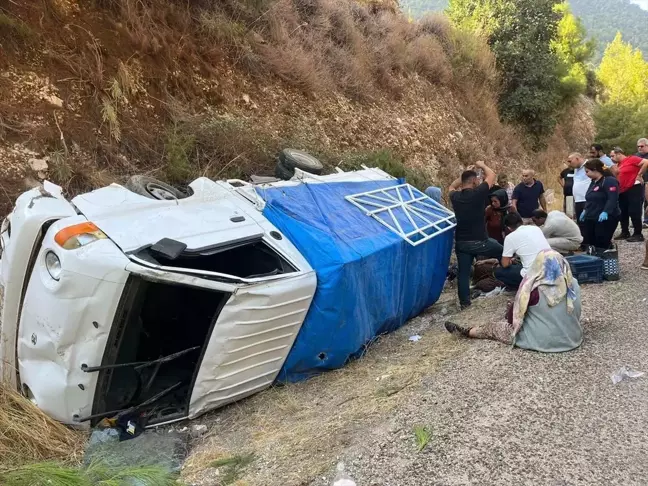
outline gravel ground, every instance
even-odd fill
[[[514,349],[490,341],[462,340],[462,351],[448,360],[423,380],[417,393],[386,420],[357,435],[341,457],[358,486],[383,485],[405,486],[412,485],[648,485],[648,445],[645,425],[648,421],[648,376],[613,385],[610,376],[624,364],[639,371],[648,371],[648,333],[644,316],[648,308],[648,272],[638,269],[643,257],[643,244],[621,243],[620,250],[622,281],[583,287],[585,342],[579,350],[557,355],[547,355]],[[459,315],[468,322],[485,315],[498,302],[494,299],[479,299],[469,313]],[[426,449],[417,454],[412,428],[416,425],[427,425],[433,437]],[[332,473],[310,484],[316,486],[330,484]],[[429,333],[442,333],[441,322],[436,322]]]

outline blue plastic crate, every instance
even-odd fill
[[[566,258],[570,265],[573,276],[578,280],[579,284],[590,283],[601,283],[603,280],[603,259],[596,256],[582,255],[568,256]]]

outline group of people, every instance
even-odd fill
[[[600,145],[593,145],[590,151],[590,159],[586,160],[580,153],[574,153],[568,157],[566,169],[561,173],[560,178],[565,197],[564,209],[569,215],[573,206],[573,216],[579,223],[586,244],[605,249],[609,247],[612,237],[620,223],[621,232],[614,240],[626,240],[630,242],[644,242],[642,231],[644,222],[642,219],[643,207],[646,201],[645,179],[648,175],[648,139],[640,139],[637,144],[638,152],[634,155],[626,155],[622,148],[616,147],[606,156]],[[630,233],[630,222],[634,230]],[[595,177],[590,177],[593,170]]]
[[[493,339],[540,351],[563,351],[578,346],[583,339],[580,324],[580,290],[563,255],[585,248],[597,253],[603,253],[612,247],[612,239],[619,223],[622,231],[615,239],[633,242],[645,241],[642,234],[642,207],[648,198],[644,180],[648,167],[648,140],[642,139],[637,143],[638,155],[626,155],[621,148],[615,147],[608,158],[600,145],[592,145],[588,160],[578,153],[571,154],[567,160],[568,167],[559,175],[564,194],[563,211],[547,211],[544,186],[530,169],[523,171],[520,183],[512,189],[505,176],[497,177],[494,171],[481,161],[470,167],[450,186],[449,197],[456,216],[455,249],[458,267],[458,294],[462,310],[471,305],[470,281],[475,259],[494,261],[492,275],[496,282],[517,291],[515,302],[509,305],[506,319],[468,329],[449,322],[445,324],[449,332],[457,332],[468,337]],[[644,265],[648,268],[648,243]],[[630,221],[634,233],[630,234]]]

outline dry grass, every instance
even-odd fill
[[[123,0],[109,4],[124,19],[132,41],[140,50],[170,59],[184,57],[196,60],[216,47],[226,52],[250,72],[265,77],[268,71],[306,93],[328,93],[340,91],[353,98],[375,98],[383,93],[398,94],[408,75],[416,73],[433,84],[446,84],[454,80],[466,84],[476,79],[493,78],[491,56],[483,59],[483,46],[468,38],[468,34],[458,35],[443,16],[432,16],[418,23],[411,23],[398,11],[341,0],[272,0],[248,2],[233,0],[218,2],[206,0],[195,2],[193,8],[181,8],[173,4],[152,1],[137,9],[135,0]],[[472,63],[470,76],[460,79],[453,76],[453,57],[459,56],[464,63]],[[171,34],[159,29],[161,23],[173,27],[184,35],[181,44],[173,44]],[[164,22],[154,22],[165,11]],[[173,52],[182,46],[183,53]]]
[[[428,333],[416,345],[407,340],[408,332],[404,329],[377,340],[360,359],[339,370],[329,372],[305,382],[270,389],[246,401],[235,404],[217,414],[218,423],[213,427],[208,440],[188,459],[183,476],[190,483],[209,477],[209,466],[216,459],[233,455],[254,453],[257,458],[243,478],[251,484],[269,486],[306,484],[332,466],[330,461],[350,445],[357,430],[366,430],[372,426],[384,425],[390,413],[416,393],[423,377],[432,373],[444,360],[461,350],[460,342],[442,333]],[[419,324],[431,318],[425,315],[420,318]]]
[[[49,153],[49,175],[48,179],[62,187],[65,193],[71,196],[85,192],[90,189],[94,189],[106,186],[118,180],[113,174],[104,169],[98,169],[95,164],[89,163],[83,155],[74,155],[67,153],[61,149]]]
[[[14,43],[19,44],[28,41],[36,35],[34,31],[26,24],[18,18],[10,16],[0,11],[0,39],[3,39],[10,43]]]
[[[85,442],[85,434],[71,430],[50,418],[28,400],[19,394],[0,386],[0,471],[10,469],[26,463],[55,460],[71,464],[78,463],[81,459]]]

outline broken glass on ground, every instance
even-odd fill
[[[84,462],[86,466],[99,461],[111,467],[157,466],[171,473],[179,473],[188,453],[188,447],[189,433],[170,432],[154,430],[147,430],[142,434],[130,440],[120,441],[118,432],[114,429],[106,429],[102,430],[94,430],[85,453]]]

